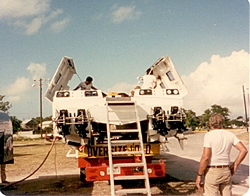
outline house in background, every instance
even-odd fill
[[[42,129],[48,128],[51,127],[52,129],[53,123],[52,121],[43,121],[42,124]],[[40,129],[40,124],[38,125],[39,127]]]
[[[20,125],[21,125],[22,130],[20,131],[18,131],[17,135],[16,133],[16,137],[29,138],[40,138],[41,136],[40,127],[40,123],[36,123],[38,122],[33,118],[31,119],[29,119],[22,121]],[[43,131],[42,134],[43,136],[41,137],[46,137],[47,132],[50,133],[53,129],[52,130],[53,125],[52,121],[46,121],[42,122],[42,127]],[[46,134],[45,132],[46,130]],[[49,128],[51,129],[48,129]]]
[[[20,127],[21,125],[22,130],[17,132],[17,137],[28,138],[32,137],[34,132],[34,131],[38,129],[38,123],[34,120],[36,119],[31,118],[33,119],[28,119],[21,122]]]
[[[23,131],[33,131],[37,129],[38,129],[38,123],[34,120],[36,119],[28,119],[21,122],[21,128],[23,128]]]

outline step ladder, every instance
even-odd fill
[[[109,164],[111,192],[111,195],[114,196],[117,194],[137,194],[139,193],[151,196],[146,160],[144,150],[143,140],[141,132],[140,123],[136,106],[136,102],[129,100],[123,101],[106,101],[107,113],[107,132],[108,144]],[[114,185],[116,180],[125,180],[123,181],[130,180],[144,180],[144,188],[129,188],[124,189],[116,190]],[[138,167],[143,168],[143,175],[129,175],[120,176],[122,175],[116,176],[114,173],[114,169],[121,167]],[[129,163],[124,162],[120,163],[113,163],[114,157],[120,156],[124,156],[129,155],[138,156],[141,158],[141,162]],[[130,151],[116,152],[112,152],[112,147],[122,145],[126,145],[128,144],[135,144],[140,146],[139,151]],[[118,134],[122,134],[129,133],[138,134],[137,138],[122,140],[122,138],[118,139],[115,139],[111,136],[114,134]],[[129,123],[136,123],[136,128],[132,129],[131,128],[121,129],[117,129],[115,128],[117,124],[123,125]]]

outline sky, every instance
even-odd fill
[[[73,58],[77,73],[69,83],[70,89],[74,88],[88,76],[92,76],[94,80],[94,86],[106,92],[114,91],[123,92],[129,92],[137,83],[137,77],[144,75],[146,69],[156,62],[160,57],[168,55],[175,65],[176,69],[186,85],[189,93],[184,99],[184,108],[193,110],[197,115],[201,115],[206,109],[210,109],[212,105],[216,104],[229,109],[231,118],[245,115],[244,110],[242,85],[245,88],[245,96],[249,96],[249,2],[245,0],[234,1],[230,0],[143,0],[129,0],[125,1],[119,0],[91,0],[67,0],[63,1],[49,0],[0,0],[0,69],[0,95],[5,95],[3,101],[9,101],[12,106],[8,114],[22,120],[40,116],[38,78],[45,79],[42,86],[43,98],[43,118],[52,115],[52,104],[44,97],[49,78],[52,78],[63,56],[68,56]]]

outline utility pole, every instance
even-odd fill
[[[42,80],[40,77],[39,81],[40,93],[40,129],[41,139],[42,137]]]
[[[43,138],[42,133],[42,88],[43,82],[47,80],[49,81],[51,79],[43,79],[41,78],[37,80],[35,78],[34,82],[39,82],[39,84],[33,84],[32,87],[37,86],[39,86],[40,90],[40,95],[39,93],[40,101],[40,130],[41,138]]]
[[[246,103],[245,94],[244,85],[242,85],[243,93],[244,109],[245,109],[245,116],[246,122],[245,120],[246,123],[246,127],[248,133],[248,119],[247,110]]]

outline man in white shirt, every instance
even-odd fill
[[[156,77],[153,75],[153,71],[149,68],[146,72],[146,73],[147,74],[142,77],[143,81],[143,83],[141,89],[152,89],[156,87],[157,83]]]
[[[246,148],[238,138],[232,133],[222,129],[224,122],[224,117],[219,114],[214,114],[209,118],[209,123],[211,130],[210,132],[206,133],[204,138],[203,153],[200,162],[200,164],[196,180],[196,185],[199,189],[202,179],[202,175],[205,174],[204,191],[204,196],[214,196],[219,195],[219,191],[222,196],[232,196],[232,176],[236,171],[239,165],[243,160],[248,152]],[[239,149],[239,153],[235,161],[230,166],[230,152],[233,145],[238,151]]]

